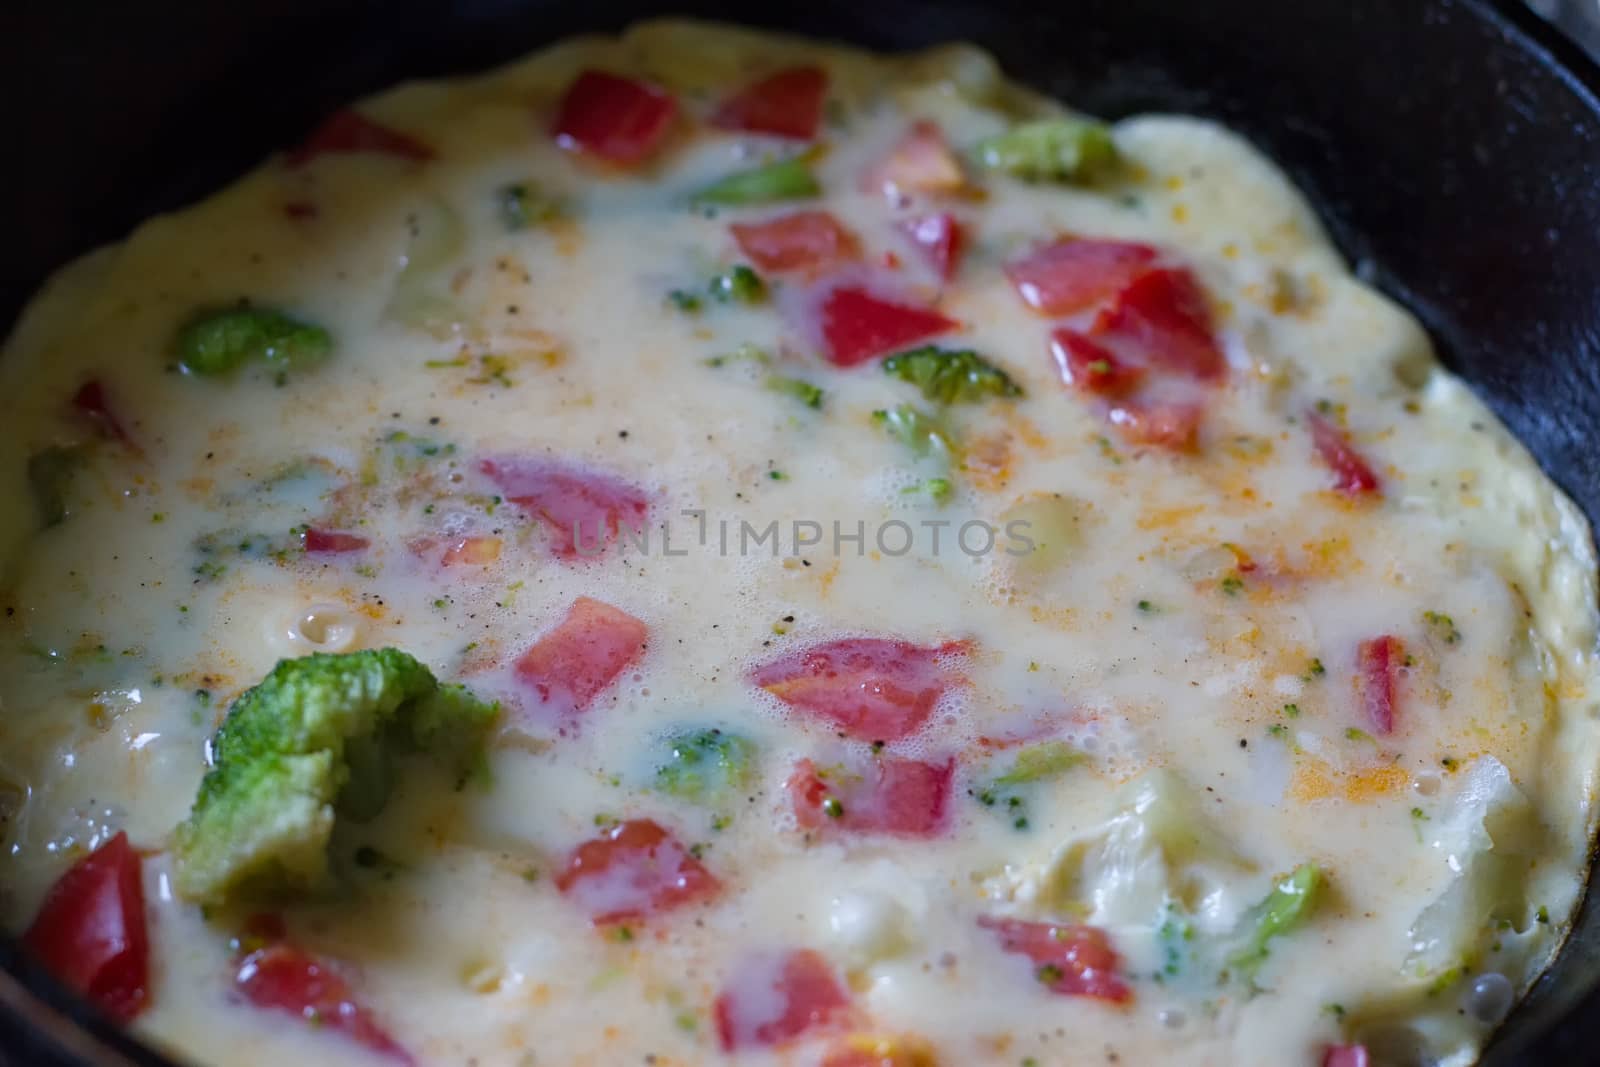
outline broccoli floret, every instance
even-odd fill
[[[980,143],[975,153],[982,166],[1030,181],[1079,182],[1089,180],[1117,162],[1117,150],[1107,127],[1097,122],[1066,118],[1050,118],[1024,123]]]
[[[929,401],[944,404],[979,402],[989,396],[1014,397],[1022,395],[1022,390],[1006,373],[972,350],[945,350],[930,345],[892,356],[883,362],[885,373],[917,386]]]
[[[889,435],[909,447],[916,456],[923,457],[932,456],[947,461],[955,451],[948,432],[937,419],[910,405],[901,404],[891,409],[877,410],[872,413],[873,420],[884,427]]]
[[[657,769],[656,784],[662,791],[697,802],[716,799],[730,790],[744,787],[751,779],[755,748],[752,742],[737,734],[715,728],[676,733],[667,739],[669,759]]]
[[[305,323],[272,309],[243,307],[199,313],[180,330],[175,344],[181,368],[188,373],[203,376],[230,374],[247,362],[258,361],[283,369],[307,366],[323,361],[333,349],[332,337],[324,327]]]
[[[692,200],[698,204],[747,205],[807,198],[819,194],[821,187],[803,156],[731,174],[693,193]]]
[[[481,759],[483,740],[499,709],[458,685],[440,685],[425,665],[398,649],[379,649],[340,654],[316,654],[279,662],[262,682],[236,699],[212,743],[213,766],[203,780],[190,816],[176,831],[176,888],[188,900],[216,904],[243,888],[258,891],[309,889],[326,879],[328,867],[327,848],[337,813],[358,820],[381,811],[391,786],[390,759],[398,751],[419,751],[447,762],[464,777]]]

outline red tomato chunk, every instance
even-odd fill
[[[1334,474],[1334,489],[1354,497],[1359,497],[1369,494],[1381,494],[1381,482],[1368,463],[1352,445],[1347,435],[1337,425],[1313,410],[1305,414],[1311,432],[1314,450],[1322,461]]]
[[[1213,336],[1211,320],[1203,294],[1190,272],[1177,267],[1144,271],[1119,292],[1111,305],[1100,313],[1091,332],[1104,343],[1120,342],[1141,355],[1151,369],[1202,382],[1220,381],[1227,366]]]
[[[1355,1045],[1353,1046],[1331,1046],[1326,1050],[1322,1063],[1322,1067],[1368,1067],[1370,1061],[1368,1052],[1364,1046]]]
[[[954,760],[932,763],[889,756],[878,756],[868,760],[818,768],[811,759],[800,759],[786,784],[799,826],[808,830],[927,838],[938,834],[946,827],[948,803],[954,769]]]
[[[132,445],[132,439],[113,410],[103,384],[97,380],[91,380],[84,383],[72,397],[72,407],[92,425],[101,437]]]
[[[964,241],[964,235],[960,222],[948,213],[939,213],[905,221],[900,227],[941,279],[948,281],[954,275]]]
[[[826,73],[818,67],[796,67],[778,71],[750,85],[724,103],[712,117],[712,124],[718,127],[799,139],[813,139],[820,122],[827,83]]]
[[[50,888],[37,915],[20,940],[23,947],[53,976],[114,1020],[125,1023],[138,1015],[147,1003],[149,979],[149,948],[140,857],[120,832],[76,863]]]
[[[669,93],[653,85],[590,68],[579,75],[562,100],[551,132],[559,146],[626,167],[642,163],[661,146],[677,113],[677,103]]]
[[[793,708],[814,715],[853,739],[895,741],[918,731],[930,716],[935,703],[950,687],[963,679],[943,660],[966,650],[966,643],[956,641],[935,648],[887,638],[846,638],[816,645],[789,654],[754,670],[751,681]]]
[[[945,194],[959,192],[965,187],[966,179],[959,160],[951,150],[939,126],[930,120],[918,120],[912,126],[886,157],[868,169],[863,178],[863,184],[869,191],[881,191],[892,197],[909,193]]]
[[[536,698],[540,709],[562,720],[587,710],[643,652],[648,633],[647,625],[625,612],[589,597],[577,597],[563,620],[519,656],[512,667],[517,678]]]
[[[713,897],[721,889],[720,882],[675,837],[653,820],[637,819],[618,824],[599,837],[582,844],[573,851],[555,882],[560,891],[585,911],[596,925],[642,919]]]
[[[291,168],[298,168],[321,156],[331,154],[370,154],[387,155],[412,161],[423,162],[436,158],[435,149],[415,137],[392,129],[365,117],[356,111],[345,109],[333,113],[298,146],[289,152],[286,161]]]
[[[625,525],[630,531],[642,530],[648,515],[649,500],[641,490],[613,475],[556,460],[507,458],[483,460],[479,466],[506,499],[544,526],[555,554],[567,560],[597,556],[616,540]]]
[[[377,1021],[370,1011],[358,1002],[349,983],[332,965],[284,941],[275,941],[248,953],[241,962],[235,976],[235,987],[249,1003],[257,1007],[294,1016],[319,1029],[336,1033],[380,1056],[400,1064],[414,1064],[412,1056]]]
[[[748,1047],[767,1047],[785,1044],[813,1029],[835,1022],[849,1010],[850,999],[825,959],[812,949],[802,949],[777,952],[768,952],[749,957],[737,966],[713,1006],[721,1048],[729,1052]]]
[[[1065,237],[1004,265],[1005,273],[1025,303],[1043,314],[1062,315],[1084,310],[1120,292],[1156,260],[1157,249],[1143,244]]]
[[[828,212],[807,210],[788,214],[757,223],[733,223],[730,229],[742,253],[763,271],[777,273],[796,271],[815,273],[856,258],[859,253],[856,237]]]
[[[828,361],[836,366],[849,367],[905,349],[919,342],[956,328],[960,324],[931,309],[884,300],[860,288],[840,287],[829,292],[820,306],[820,325]]]
[[[995,932],[1006,952],[1027,956],[1037,967],[1035,977],[1053,992],[1064,995],[1092,997],[1118,1003],[1132,999],[1132,991],[1117,974],[1119,960],[1103,930],[1085,925],[1044,923],[980,916],[978,926]]]
[[[1401,672],[1404,668],[1406,656],[1403,641],[1389,634],[1360,642],[1357,658],[1357,684],[1364,714],[1372,729],[1379,734],[1389,734],[1393,730],[1398,701]]]
[[[303,549],[308,554],[338,554],[359,552],[370,546],[367,538],[345,532],[331,531],[308,527],[303,534]]]

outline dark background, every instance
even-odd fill
[[[1576,49],[1511,0],[1057,0],[1051,3],[860,0],[578,4],[507,0],[324,0],[11,3],[0,10],[0,127],[6,134],[0,189],[6,224],[0,246],[0,330],[51,268],[99,243],[117,238],[142,218],[198,197],[299,137],[322,113],[400,79],[479,69],[573,31],[614,28],[652,10],[703,13],[898,49],[962,37],[990,47],[1013,74],[1107,118],[1157,108],[1222,118],[1261,144],[1310,192],[1340,245],[1373,279],[1420,314],[1450,365],[1465,376],[1593,519],[1600,511],[1600,199],[1600,79]],[[1600,1063],[1600,1002],[1589,992],[1600,974],[1600,915],[1587,907],[1574,945],[1509,1028],[1489,1062],[1499,1065]],[[21,1049],[18,1025],[0,1005],[0,1049]],[[52,1062],[30,1050],[13,1054],[19,1066]],[[0,944],[0,964],[15,964]]]

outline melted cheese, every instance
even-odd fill
[[[871,416],[920,397],[874,367],[829,368],[786,316],[794,283],[765,305],[678,312],[663,299],[739,259],[726,224],[783,214],[785,206],[693,211],[686,195],[772,149],[771,140],[700,129],[641,171],[610,174],[572,158],[544,135],[557,100],[579,70],[596,66],[660,81],[696,115],[756,73],[798,61],[824,65],[838,114],[815,166],[825,208],[861,237],[870,261],[909,254],[891,225],[927,204],[893,205],[857,179],[918,117],[936,120],[957,147],[1006,129],[1016,111],[1053,107],[1001,82],[988,58],[966,47],[895,59],[699,24],[669,22],[567,43],[478,79],[406,86],[363,103],[364,114],[433,145],[438,157],[421,167],[374,155],[333,155],[293,171],[277,162],[61,272],[31,306],[0,361],[1,492],[25,499],[22,456],[85,436],[63,407],[82,380],[104,380],[139,451],[102,446],[75,483],[68,521],[41,531],[25,507],[0,516],[8,580],[0,645],[0,785],[21,798],[5,832],[0,921],[20,930],[71,857],[117,828],[158,849],[188,812],[222,708],[285,655],[390,645],[515,701],[505,665],[586,595],[647,623],[648,652],[564,737],[512,721],[492,753],[492,789],[457,791],[419,764],[376,823],[340,829],[335,851],[368,845],[397,860],[388,874],[349,868],[342,889],[287,913],[296,940],[353,968],[362,1000],[423,1063],[560,1064],[721,1063],[711,1002],[752,952],[812,947],[845,979],[861,1030],[923,1038],[944,1064],[1315,1063],[1332,1042],[1426,1048],[1434,1063],[1470,1063],[1488,1028],[1458,1012],[1477,974],[1501,972],[1523,989],[1558,946],[1586,876],[1595,772],[1595,563],[1586,522],[1463,384],[1439,367],[1413,318],[1353,277],[1285,176],[1233,133],[1191,118],[1149,115],[1114,126],[1125,173],[1087,188],[980,177],[986,195],[957,204],[972,241],[955,282],[941,287],[907,261],[904,281],[965,327],[943,342],[980,351],[1024,387],[1024,398],[951,409],[964,449],[944,505],[912,490],[929,474]],[[1192,268],[1209,297],[1230,368],[1196,457],[1130,446],[1051,367],[1047,320],[1024,309],[1000,265],[1059,232],[1153,243]],[[957,761],[947,829],[927,839],[800,830],[783,784],[801,757],[825,766],[860,751],[750,682],[750,669],[807,644],[853,634],[973,645],[927,727],[889,749],[904,758]],[[353,1045],[230,1000],[230,929],[173,897],[161,853],[148,866],[155,978],[140,1032],[206,1063],[352,1063]],[[649,817],[696,845],[724,888],[713,901],[643,920],[627,939],[593,927],[552,877],[601,820]],[[514,506],[484,501],[479,458],[552,455],[592,465],[648,490],[654,541],[576,563],[553,557]],[[333,359],[311,373],[214,381],[169,372],[171,337],[195,309],[247,298],[325,325],[338,340]],[[1109,934],[1134,997],[1126,1005],[1055,994],[977,916],[1092,923]],[[759,747],[753,785],[719,808],[651,789],[669,731],[706,724],[738,731]],[[1251,982],[1223,963],[1255,904],[1291,869],[1310,861],[1326,871],[1330,892],[1304,926],[1276,938]],[[1302,422],[1313,402],[1333,404],[1386,485],[1381,503],[1357,505],[1331,490]],[[1080,764],[1026,791],[1025,820],[981,801],[1007,760],[982,741],[1043,732],[1083,753]],[[1359,641],[1396,633],[1412,654],[1395,733],[1371,737],[1353,677]],[[980,543],[1025,501],[1073,501],[1062,549],[1032,561]],[[529,178],[567,206],[561,221],[507,234],[494,215],[495,190]],[[253,550],[332,517],[372,542],[358,560]],[[704,361],[755,344],[826,394],[817,411],[763,386],[763,372]],[[419,559],[410,542],[466,533],[502,538],[498,559],[450,569]],[[822,1026],[782,1050],[740,1049],[739,1062],[816,1064],[841,1030]],[[777,523],[779,546],[740,539]],[[1233,545],[1261,564],[1243,575]]]

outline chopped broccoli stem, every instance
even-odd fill
[[[800,378],[773,375],[766,379],[767,388],[773,391],[791,396],[802,402],[805,406],[815,409],[821,409],[824,393],[821,388]]]
[[[702,204],[749,205],[812,197],[820,193],[821,188],[804,157],[791,159],[732,174],[698,190],[692,197],[694,202]]]
[[[696,802],[717,800],[749,783],[756,750],[754,744],[743,736],[715,728],[677,733],[668,738],[669,758],[656,771],[656,786],[664,792]]]
[[[1028,181],[1082,182],[1093,178],[1116,162],[1117,152],[1108,128],[1101,123],[1079,119],[1051,118],[1023,123],[980,143],[974,151],[978,162],[988,169],[997,170]]]
[[[1064,741],[1048,741],[1026,747],[1019,752],[1011,770],[994,781],[995,786],[1011,786],[1055,777],[1084,762],[1087,757],[1080,751]]]
[[[1321,869],[1314,864],[1308,863],[1298,867],[1274,887],[1267,897],[1248,912],[1244,919],[1244,944],[1228,960],[1229,965],[1247,974],[1253,973],[1268,956],[1270,940],[1299,927],[1310,916],[1322,894],[1326,879]]]
[[[358,819],[374,816],[385,804],[392,781],[391,758],[398,751],[419,751],[448,762],[464,777],[481,759],[483,740],[499,709],[458,685],[441,685],[425,666],[404,652],[392,648],[339,654],[316,654],[279,662],[266,678],[235,701],[212,742],[213,765],[202,781],[190,816],[175,832],[175,886],[183,898],[210,905],[222,904],[241,890],[268,892],[311,889],[327,877],[329,842],[336,815]]]
[[[990,396],[1013,397],[1022,395],[1023,390],[1003,371],[972,350],[947,350],[932,346],[926,346],[889,357],[882,365],[886,373],[917,386],[927,400],[944,405],[978,402]]]
[[[201,376],[223,375],[235,371],[248,362],[258,361],[286,369],[310,366],[324,360],[333,349],[332,337],[325,328],[299,321],[275,310],[260,308],[234,308],[199,313],[180,330],[176,343],[181,369],[188,373]]]

